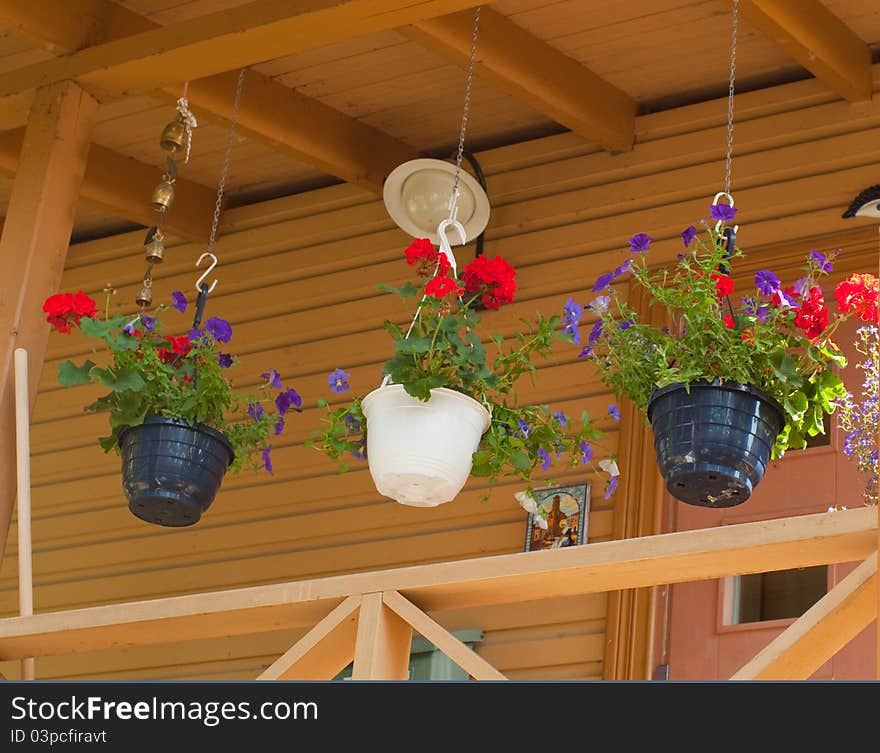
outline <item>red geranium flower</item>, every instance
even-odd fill
[[[731,316],[724,316],[722,320],[727,328],[732,329],[735,327],[735,319]]]
[[[512,302],[514,293],[517,288],[514,268],[499,255],[491,259],[481,255],[477,257],[464,268],[462,276],[465,288],[468,292],[481,294],[481,303],[487,309],[497,309],[503,304]]]
[[[456,295],[460,295],[463,291],[456,281],[445,276],[438,276],[433,278],[427,283],[425,291],[426,295],[441,299],[450,294]]]
[[[856,273],[839,283],[835,289],[835,297],[841,312],[847,313],[851,312],[864,321],[878,323],[878,297],[880,297],[880,280],[870,274],[860,274]]]
[[[447,255],[436,250],[428,238],[415,239],[405,251],[408,265],[418,266],[418,273],[423,277],[436,275],[445,276],[451,267]]]
[[[795,325],[803,330],[809,339],[816,339],[828,325],[828,311],[821,289],[817,286],[813,286],[804,296],[794,321]]]
[[[171,349],[165,348],[157,349],[157,353],[161,361],[166,364],[172,363],[179,356],[181,359],[187,355],[192,348],[192,344],[187,335],[182,336],[174,336],[165,338],[165,342],[169,343]]]
[[[96,312],[96,302],[81,291],[74,294],[68,293],[58,294],[51,296],[44,301],[43,310],[48,314],[47,320],[58,332],[67,333],[71,332],[71,325],[79,326],[82,317],[93,318]]]
[[[715,282],[716,288],[716,292],[719,297],[727,296],[732,294],[734,290],[734,281],[727,275],[722,275],[713,271],[709,277]]]

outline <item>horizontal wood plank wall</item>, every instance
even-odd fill
[[[193,529],[166,530],[139,522],[128,513],[121,493],[118,458],[104,455],[92,440],[104,431],[104,418],[82,415],[81,408],[96,391],[90,388],[61,389],[55,379],[58,361],[88,353],[83,338],[52,335],[33,430],[35,609],[52,610],[519,551],[525,536],[524,515],[513,499],[517,484],[503,483],[486,503],[480,503],[480,484],[471,484],[458,500],[433,510],[408,509],[377,496],[365,467],[339,477],[333,464],[301,443],[321,419],[314,400],[327,396],[326,373],[339,366],[351,372],[353,391],[375,387],[390,345],[380,326],[386,317],[403,323],[409,312],[395,298],[377,293],[375,283],[403,281],[409,272],[400,255],[408,239],[391,224],[380,202],[356,187],[341,185],[229,211],[218,247],[220,284],[209,302],[210,314],[228,317],[235,330],[232,346],[243,358],[231,375],[242,388],[258,383],[260,372],[273,365],[305,397],[306,407],[274,448],[275,474],[231,476],[201,523]],[[704,216],[723,175],[725,102],[717,101],[638,118],[638,141],[632,153],[610,156],[569,133],[481,153],[494,212],[487,236],[486,253],[503,255],[518,268],[518,303],[487,317],[489,329],[513,336],[520,316],[557,312],[570,294],[587,303],[594,278],[626,258],[627,237],[642,230],[654,236],[651,261],[671,260],[680,248],[679,231]],[[794,238],[816,238],[852,249],[851,264],[876,250],[876,229],[839,216],[858,191],[876,181],[880,147],[880,102],[860,107],[835,100],[815,81],[806,81],[738,96],[734,188],[741,219],[741,243],[762,257],[789,258]],[[487,638],[478,651],[508,676],[522,678],[601,678],[605,643],[606,595],[578,599],[435,615],[450,628],[482,628]],[[283,630],[268,636],[50,658],[38,661],[38,677],[253,678],[299,636]],[[135,232],[73,246],[63,288],[98,294],[108,282],[120,289],[110,308],[127,311],[142,269],[142,233]],[[522,395],[577,414],[583,407],[602,417],[611,398],[572,346],[559,346],[557,362],[542,365],[537,386],[524,389]],[[171,290],[193,290],[193,264],[202,248],[176,240],[154,278],[155,300],[168,300]],[[602,479],[593,478],[589,541],[611,537],[613,506],[602,498]],[[15,544],[0,569],[0,615],[13,615],[17,605]],[[586,475],[578,469],[558,474],[558,480],[582,481]],[[617,444],[617,428],[606,423],[612,448]],[[0,665],[6,676],[16,676],[16,667]]]

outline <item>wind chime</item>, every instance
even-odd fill
[[[184,86],[183,95],[177,100],[177,117],[165,126],[159,140],[160,147],[167,153],[166,162],[166,169],[159,184],[153,190],[150,203],[153,210],[160,214],[159,222],[148,230],[144,241],[145,257],[147,268],[143,278],[143,283],[135,299],[141,312],[152,305],[152,271],[154,266],[163,262],[165,251],[165,237],[162,231],[162,226],[166,213],[173,203],[175,195],[175,185],[178,172],[176,159],[185,151],[184,164],[188,163],[190,157],[193,131],[198,125],[197,120],[189,108],[187,99],[188,81]]]

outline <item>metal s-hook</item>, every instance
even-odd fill
[[[218,264],[218,259],[212,252],[206,251],[200,256],[195,265],[197,269],[200,268],[202,261],[207,257],[211,259],[211,264],[201,275],[197,280],[195,286],[197,293],[202,293],[204,282],[208,293],[212,292],[219,281],[215,278],[208,288],[205,280]]]
[[[440,242],[440,252],[446,256],[450,264],[454,276],[457,275],[457,267],[455,257],[452,251],[451,245],[446,233],[449,228],[455,229],[461,240],[459,245],[464,245],[467,241],[467,235],[464,226],[456,220],[452,219],[447,219],[440,222],[437,232]]]
[[[727,198],[728,200],[729,206],[734,207],[734,200],[731,194],[724,191],[719,191],[713,199],[712,203],[713,205],[718,204],[720,198]],[[723,222],[724,221],[720,220],[715,224],[715,232],[720,234],[720,229]],[[732,227],[734,234],[738,231],[738,225]]]

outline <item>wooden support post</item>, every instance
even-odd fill
[[[30,441],[29,427],[30,421],[28,363],[28,352],[20,348],[15,350],[16,457],[17,477],[17,494],[18,572],[20,615],[29,616],[33,614],[32,543],[31,534]],[[21,680],[33,680],[35,676],[35,658],[26,657],[21,660]]]
[[[507,680],[504,675],[469,647],[398,592],[393,590],[383,592],[383,602],[416,630],[421,636],[429,641],[472,677],[477,680]]]
[[[409,665],[412,637],[412,627],[386,605],[381,592],[364,594],[361,603],[352,676],[352,680],[405,680],[409,678]]]
[[[347,598],[261,674],[257,680],[331,680],[353,660],[358,621],[358,612],[361,602],[359,594]]]
[[[27,126],[0,243],[0,266],[3,272],[0,282],[0,561],[3,556],[15,494],[13,436],[14,396],[12,367],[15,348],[22,347],[28,351],[32,368],[29,382],[30,404],[34,403],[50,330],[41,309],[44,299],[57,291],[61,281],[81,183],[87,160],[90,136],[96,109],[96,101],[73,82],[66,81],[41,88],[36,95]]]
[[[876,618],[877,611],[875,582],[877,578],[877,554],[876,551],[776,638],[733,676],[732,680],[801,680],[809,677]]]

